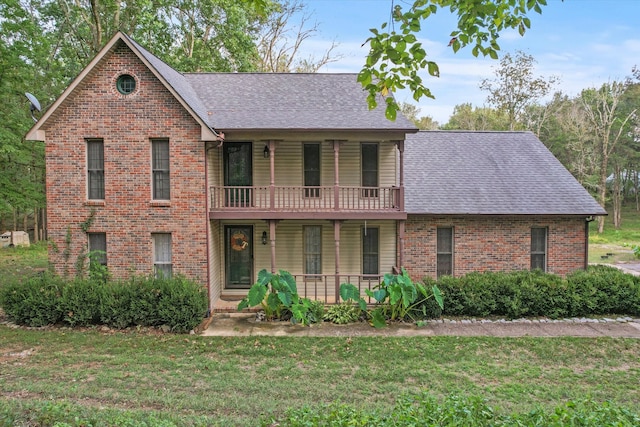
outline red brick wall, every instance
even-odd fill
[[[405,252],[404,265],[412,278],[436,277],[436,227],[454,227],[454,276],[461,276],[469,272],[529,270],[530,266],[531,227],[548,227],[547,272],[563,275],[585,267],[585,222],[584,218],[471,216],[467,217],[457,217],[417,215],[410,215],[406,222],[405,233]]]
[[[151,232],[172,232],[172,258],[174,271],[205,284],[207,276],[206,235],[206,194],[204,156],[204,144],[200,140],[200,127],[161,83],[123,43],[119,43],[94,69],[64,102],[46,124],[46,145],[48,233],[54,245],[49,258],[58,273],[75,274],[75,264],[80,254],[86,251],[87,237],[81,227],[95,209],[95,218],[89,232],[106,232],[109,271],[117,278],[124,278],[134,274],[151,274],[153,267]],[[168,138],[170,147],[171,202],[162,204],[152,202],[151,174],[151,138]],[[104,139],[105,197],[104,204],[87,200],[86,138],[100,138]],[[115,87],[116,80],[123,72],[136,77],[136,91],[126,96],[120,94]]]

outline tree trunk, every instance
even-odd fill
[[[622,173],[621,168],[617,163],[614,167],[614,180],[612,192],[613,216],[614,229],[619,229],[621,225],[621,220],[622,196]]]
[[[604,154],[602,159],[601,159],[599,187],[598,191],[599,197],[598,203],[605,209],[606,201],[606,190],[607,166],[608,160]],[[605,216],[598,216],[598,233],[602,233],[604,230]]]
[[[37,208],[34,208],[34,242],[32,243],[37,243],[39,240],[39,208],[35,207]]]

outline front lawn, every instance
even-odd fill
[[[0,248],[0,287],[4,284],[9,283],[29,277],[44,271],[48,268],[47,249],[47,242],[40,242],[27,247],[20,246],[12,248]]]
[[[439,399],[452,395],[484,397],[498,412],[527,412],[540,405],[546,409],[574,400],[610,401],[617,405],[635,409],[640,398],[640,358],[640,341],[631,339],[531,338],[467,338],[445,337],[386,338],[378,337],[346,338],[291,338],[281,337],[225,338],[114,331],[57,329],[12,329],[0,324],[0,427],[7,420],[16,425],[48,425],[33,417],[76,417],[102,421],[96,425],[116,425],[123,414],[141,419],[171,420],[177,425],[259,426],[259,420],[270,416],[281,417],[287,408],[338,402],[361,408],[389,409],[400,393],[426,391]]]

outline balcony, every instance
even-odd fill
[[[211,186],[210,191],[210,217],[215,218],[261,218],[288,219],[318,217],[339,219],[360,218],[370,218],[405,219],[402,187],[341,187],[329,186],[324,187],[284,186],[255,186],[249,187],[227,186]]]

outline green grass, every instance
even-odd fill
[[[8,283],[32,276],[48,268],[47,250],[47,246],[46,242],[39,242],[28,247],[0,248],[0,286],[4,283]]]
[[[34,408],[40,408],[48,402],[69,406],[74,414],[101,415],[109,419],[124,411],[180,421],[178,425],[257,425],[260,417],[281,416],[287,408],[340,402],[359,408],[390,408],[400,393],[426,391],[440,398],[453,394],[484,397],[491,406],[504,413],[528,411],[540,406],[548,409],[569,400],[609,401],[630,408],[640,402],[640,358],[640,340],[600,338],[467,338],[445,337],[384,338],[380,337],[344,338],[295,338],[277,337],[231,338],[145,334],[133,332],[107,332],[52,329],[10,329],[0,324],[0,417],[4,406],[25,423]]]
[[[603,233],[597,233],[597,221],[590,222],[589,239],[589,263],[611,263],[640,262],[634,255],[632,247],[636,245],[640,245],[640,212],[636,212],[635,207],[624,207],[622,214],[622,221],[621,228],[616,230],[613,224],[613,218],[611,214],[605,218],[605,225]],[[604,259],[601,257],[609,254],[613,254]]]

